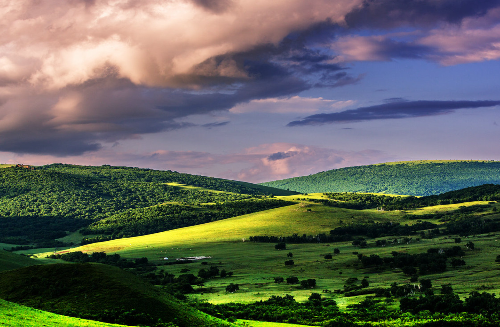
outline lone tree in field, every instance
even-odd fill
[[[226,292],[233,293],[238,290],[239,290],[239,285],[237,284],[230,283],[226,288]]]
[[[286,261],[285,262],[286,267],[287,266],[294,265],[294,261],[292,260],[288,260]]]

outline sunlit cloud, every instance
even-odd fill
[[[232,113],[238,114],[254,112],[275,113],[281,114],[296,113],[311,113],[319,111],[330,111],[339,109],[353,105],[356,101],[352,100],[341,101],[324,99],[320,97],[318,98],[306,98],[297,96],[286,98],[273,98],[253,100],[247,103],[237,105],[229,110]]]

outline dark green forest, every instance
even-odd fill
[[[220,203],[260,197],[267,195],[291,194],[292,193],[251,184],[208,177],[147,169],[105,166],[98,167],[54,164],[37,167],[33,170],[13,167],[0,169],[0,243],[23,244],[35,242],[39,244],[52,245],[54,239],[106,218],[134,209],[145,208],[171,202],[187,206],[194,206],[204,203]],[[205,189],[188,188],[167,185],[167,183],[177,183],[201,187]],[[165,224],[161,227],[147,227],[148,232],[165,230]],[[142,234],[141,229],[127,234]]]
[[[262,185],[304,193],[347,192],[382,193],[419,196],[434,195],[446,192],[484,184],[500,184],[500,162],[494,161],[412,161],[410,162],[403,162],[343,168],[326,171],[311,175],[261,183]]]

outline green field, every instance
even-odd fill
[[[424,208],[401,212],[392,212],[372,210],[353,210],[328,207],[320,204],[304,202],[295,205],[160,233],[87,245],[72,250],[76,251],[117,253],[128,258],[147,257],[150,261],[159,264],[183,257],[194,256],[211,256],[207,263],[235,273],[232,278],[217,278],[206,282],[190,297],[215,303],[238,302],[252,302],[266,299],[273,295],[291,294],[298,300],[302,301],[308,298],[312,291],[321,292],[327,290],[333,293],[325,293],[326,297],[334,298],[341,307],[361,301],[365,296],[344,297],[332,291],[342,289],[347,277],[369,278],[371,287],[388,287],[392,282],[405,283],[409,281],[409,277],[402,274],[400,269],[379,271],[363,268],[354,252],[370,255],[391,256],[391,252],[414,253],[424,252],[431,247],[450,247],[455,245],[453,235],[417,240],[419,236],[410,236],[413,242],[382,247],[373,246],[374,240],[368,239],[368,247],[360,249],[349,241],[331,244],[316,243],[308,244],[288,244],[285,251],[274,250],[274,243],[256,243],[248,241],[249,236],[262,235],[288,236],[295,233],[312,235],[327,233],[332,229],[346,223],[391,222],[414,224],[418,220],[405,220],[405,213],[427,214],[487,203],[475,202]],[[464,258],[467,263],[465,267],[448,269],[444,274],[429,274],[437,286],[450,283],[459,295],[464,296],[472,290],[483,290],[500,291],[500,266],[493,261],[500,252],[497,234],[479,235],[464,238],[461,247],[468,241],[473,241],[480,250],[468,251]],[[315,290],[303,289],[296,285],[274,284],[274,277],[298,276],[300,280],[311,278],[318,280]],[[204,266],[199,263],[165,266],[161,269],[175,275],[180,275],[183,268],[195,274]],[[230,283],[238,283],[241,289],[235,293],[225,293],[225,287]],[[289,251],[293,253],[294,266],[284,266]],[[330,260],[323,259],[325,254],[333,253],[333,247],[341,251]],[[381,237],[380,240],[391,240],[397,237]]]
[[[36,327],[40,326],[53,327],[80,327],[84,326],[89,327],[114,327],[123,326],[125,325],[112,324],[64,316],[16,304],[0,299],[0,326],[15,327]]]

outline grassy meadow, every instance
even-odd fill
[[[368,278],[371,288],[388,288],[392,282],[409,283],[409,277],[404,275],[400,269],[388,269],[381,271],[363,268],[357,257],[358,252],[367,255],[376,254],[382,257],[390,257],[393,251],[413,254],[425,252],[432,247],[444,248],[455,246],[454,237],[447,235],[424,240],[413,234],[411,243],[399,243],[382,247],[375,247],[375,240],[369,240],[366,248],[353,247],[352,242],[293,244],[287,244],[287,250],[274,250],[274,243],[259,243],[247,241],[250,236],[263,235],[288,236],[294,233],[312,235],[327,233],[336,227],[352,223],[386,222],[390,221],[405,224],[415,224],[418,220],[406,220],[405,214],[426,214],[452,210],[464,207],[489,203],[483,201],[430,207],[403,211],[352,210],[330,207],[319,204],[302,201],[294,205],[155,234],[91,244],[73,249],[71,251],[118,253],[125,258],[147,257],[149,261],[160,265],[182,257],[195,256],[208,256],[212,258],[188,264],[160,266],[160,269],[177,276],[186,272],[196,274],[201,269],[213,265],[234,273],[232,277],[210,279],[201,286],[196,286],[191,298],[213,303],[244,302],[248,303],[266,299],[273,295],[291,294],[299,301],[305,301],[312,292],[320,292],[325,297],[335,299],[341,308],[362,301],[367,295],[346,297],[334,291],[343,289],[346,280],[351,277]],[[500,250],[499,236],[495,233],[464,238],[459,245],[463,248],[466,242],[472,241],[477,245],[475,250],[466,252],[464,259],[467,264],[459,268],[450,268],[444,273],[427,275],[436,287],[449,283],[459,295],[464,297],[472,290],[500,291],[500,265],[494,262]],[[298,285],[280,284],[274,283],[274,277],[286,277],[296,276],[300,279],[316,279],[318,285],[313,289],[303,289]],[[236,293],[226,293],[225,288],[230,283],[236,283],[241,287]],[[335,247],[341,251],[331,259],[324,259],[325,254],[332,254]],[[284,262],[289,259],[294,259],[294,266],[285,266]],[[378,238],[390,240],[397,238],[393,236]],[[293,258],[286,257],[289,252],[293,253]],[[43,257],[48,253],[40,253],[37,257]],[[307,195],[318,198],[320,194]]]

